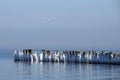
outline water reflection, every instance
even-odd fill
[[[24,78],[24,79],[27,78],[31,78],[32,72],[31,64],[33,63],[31,63],[25,62],[27,63],[23,62],[25,63],[21,62],[15,62],[16,70],[17,78],[21,78],[19,79]]]
[[[18,78],[23,79],[27,79],[31,80],[36,79],[41,80],[39,79],[46,80],[81,80],[79,79],[84,80],[109,80],[120,79],[119,75],[120,75],[119,71],[120,73],[119,65],[111,65],[95,64],[84,64],[68,63],[49,63],[45,62],[33,63],[25,63],[17,62],[15,63],[16,67],[16,72],[18,76]]]

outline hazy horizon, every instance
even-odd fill
[[[70,49],[108,49],[112,50],[111,49],[115,50],[115,49],[119,50],[120,46],[120,1],[118,0],[92,0],[88,1],[82,0],[59,0],[61,1],[53,0],[35,0],[37,1],[29,0],[22,0],[18,1],[14,0],[1,0],[0,3],[0,48],[42,48],[57,49],[61,48]]]

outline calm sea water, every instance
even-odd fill
[[[86,64],[64,63],[44,63],[40,62],[36,63],[37,62],[32,63],[18,62],[14,62],[13,58],[13,54],[14,50],[0,50],[0,80],[120,80],[120,65],[111,65],[95,64]]]

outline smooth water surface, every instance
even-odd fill
[[[36,62],[31,63],[27,62],[14,62],[13,58],[12,57],[12,52],[14,51],[10,50],[12,51],[2,51],[6,53],[0,53],[0,80],[120,80],[120,65],[115,65],[99,64],[88,64],[72,63],[58,63]]]

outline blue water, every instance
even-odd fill
[[[32,63],[18,62],[14,62],[13,58],[13,54],[14,50],[9,50],[3,49],[5,50],[0,50],[0,80],[120,80],[120,65],[114,65],[98,64],[88,64],[64,63],[44,63],[40,62],[36,63]]]

